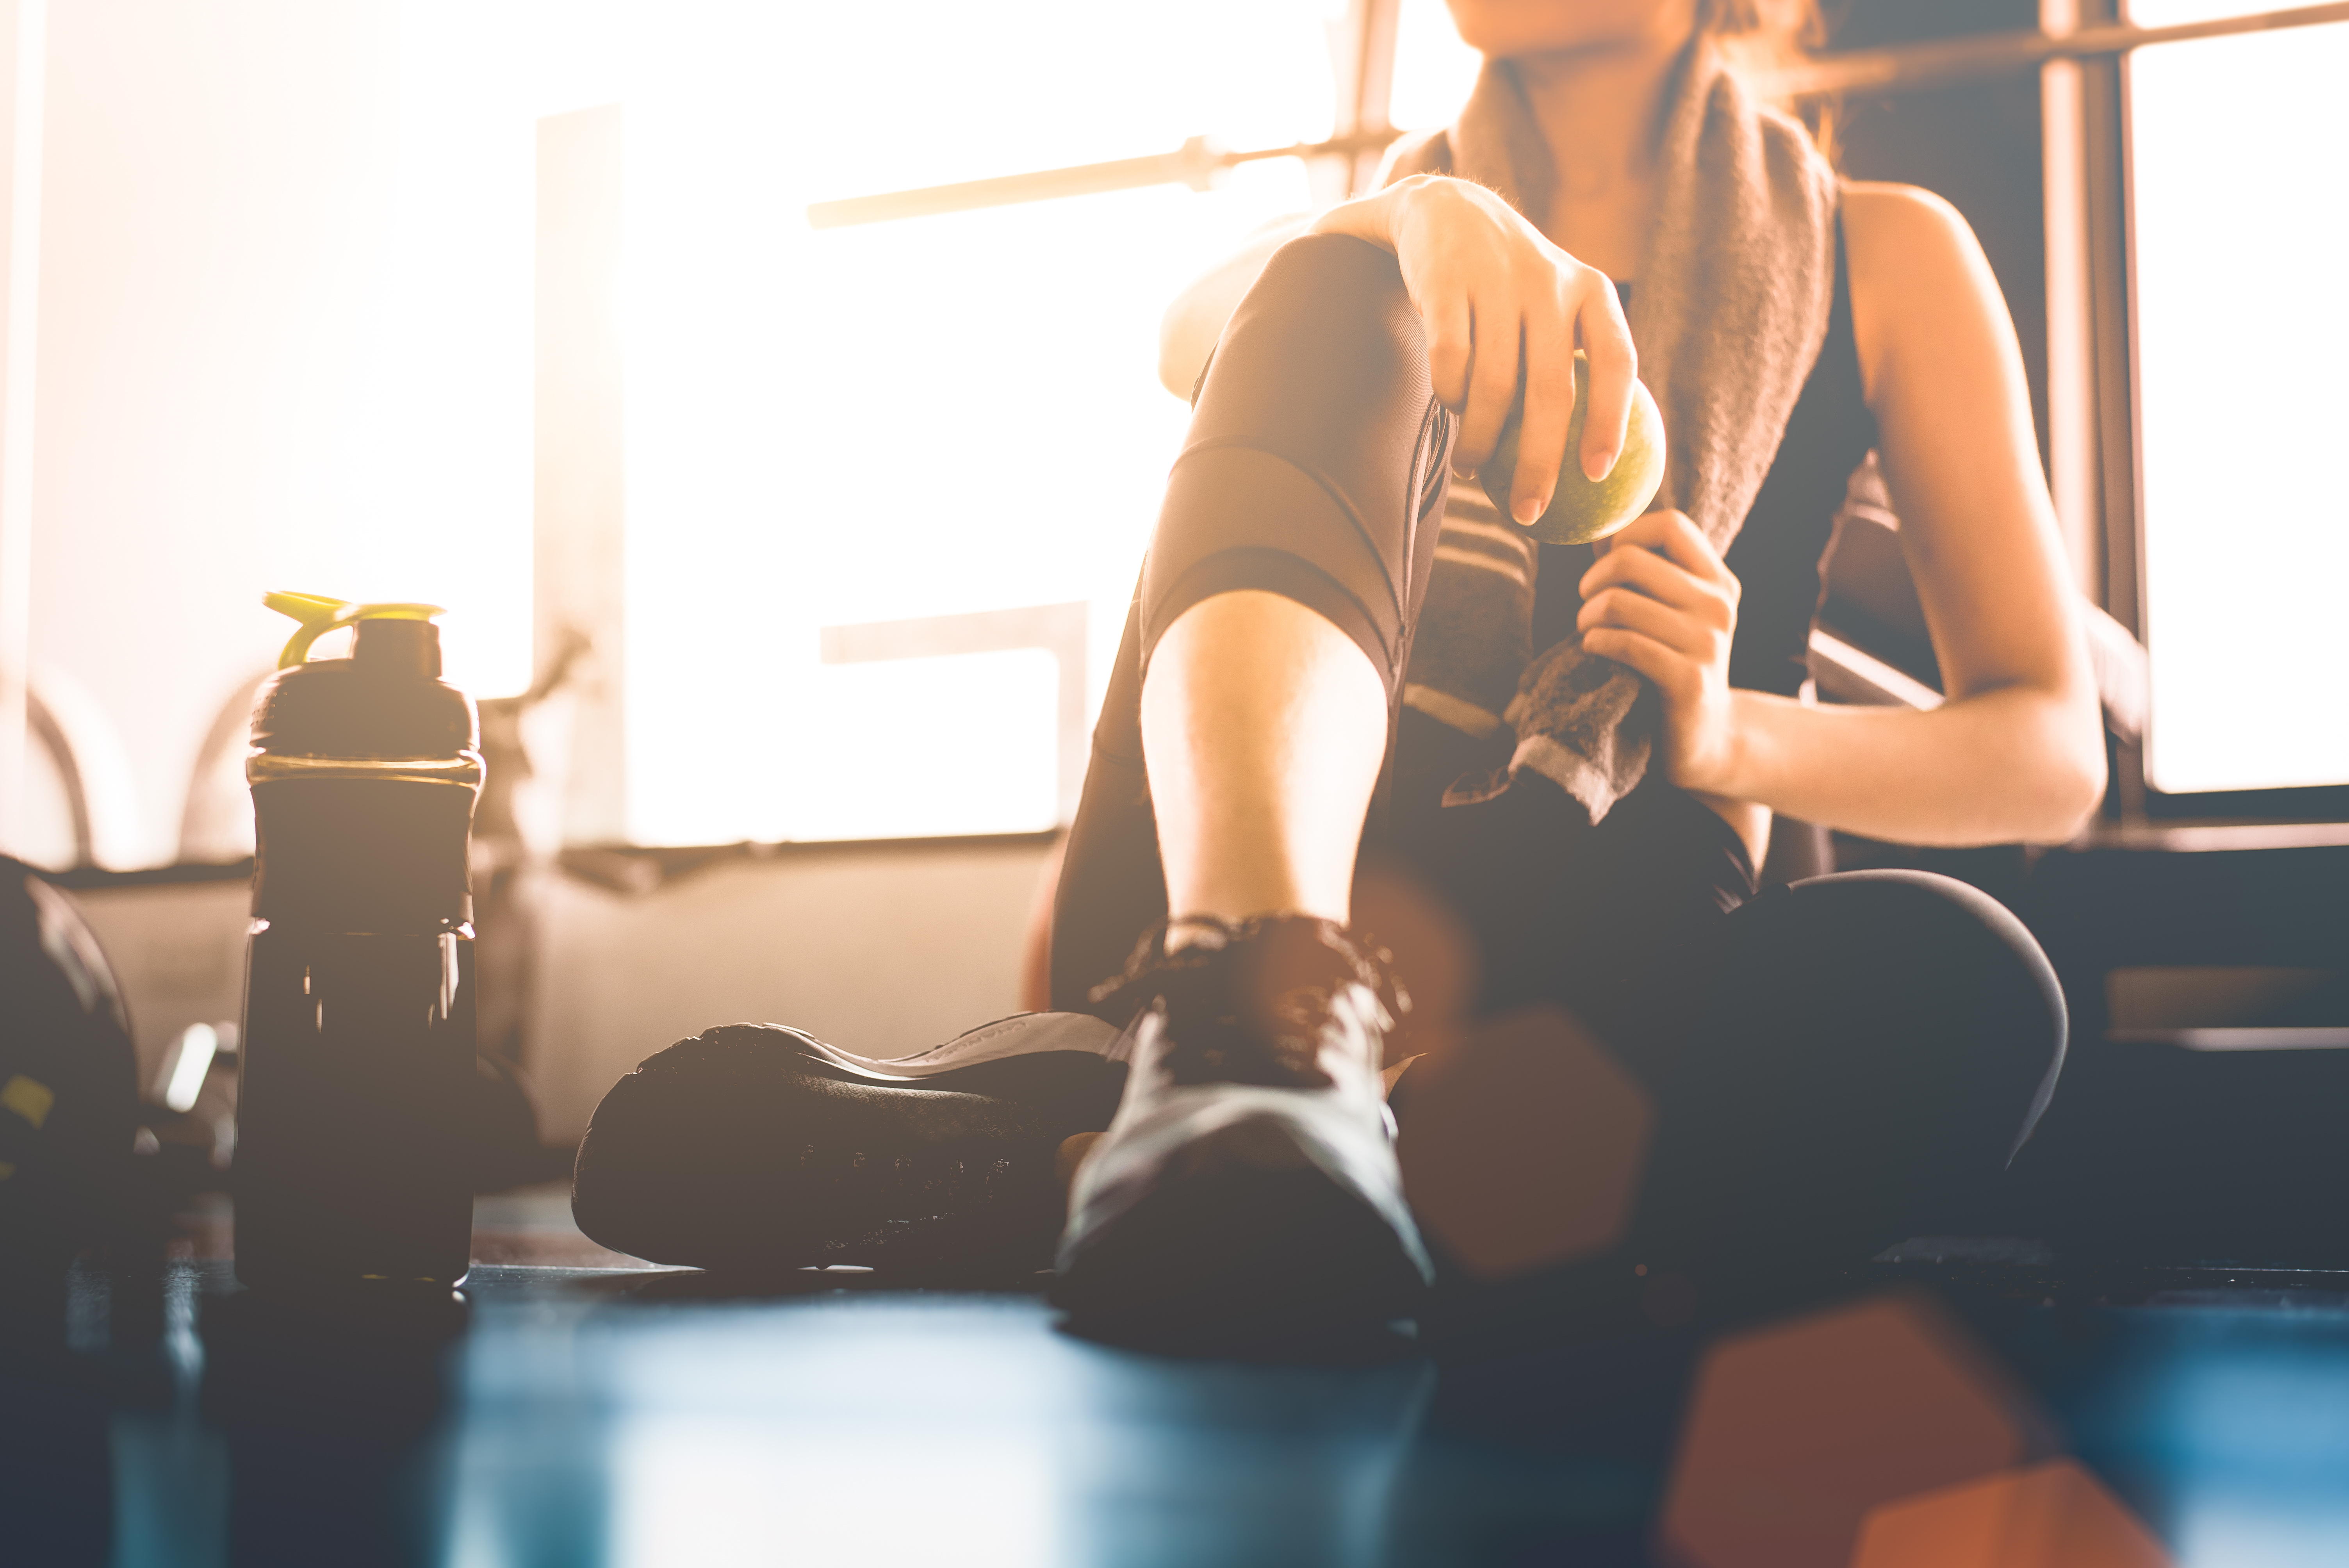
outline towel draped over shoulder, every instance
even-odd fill
[[[1682,510],[1724,554],[1761,487],[1826,335],[1834,288],[1837,176],[1798,122],[1756,102],[1702,38],[1675,65],[1659,128],[1659,192],[1642,268],[1627,310],[1643,380],[1658,401],[1668,436],[1668,465],[1656,506]],[[1510,772],[1527,768],[1557,782],[1599,820],[1644,776],[1661,713],[1644,677],[1569,640],[1534,654],[1505,716],[1517,738]],[[1488,185],[1539,227],[1546,223],[1557,177],[1546,141],[1510,63],[1488,61],[1454,126],[1403,143],[1389,160],[1387,180],[1420,173],[1450,174]]]

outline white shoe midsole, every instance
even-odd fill
[[[841,1049],[799,1030],[790,1030],[820,1057],[874,1078],[915,1081],[944,1072],[1014,1057],[1058,1051],[1086,1052],[1114,1061],[1128,1060],[1131,1046],[1124,1033],[1098,1018],[1078,1013],[1047,1012],[1022,1014],[994,1021],[913,1056],[889,1058],[866,1057]]]
[[[1359,1092],[1217,1083],[1163,1089],[1145,1111],[1129,1118],[1123,1113],[1078,1171],[1071,1194],[1071,1220],[1061,1247],[1063,1261],[1168,1179],[1168,1168],[1183,1152],[1219,1135],[1253,1125],[1263,1130],[1268,1146],[1285,1145],[1386,1220],[1423,1277],[1433,1274],[1404,1200],[1383,1103],[1366,1108]]]

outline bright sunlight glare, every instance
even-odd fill
[[[2173,793],[2349,783],[2349,620],[2339,610],[2343,584],[2349,582],[2349,501],[2333,471],[2349,418],[2349,298],[2339,286],[2349,227],[2338,178],[2349,160],[2349,24],[2164,46],[2137,51],[2129,62],[2133,248],[2137,335],[2147,636],[2153,671],[2148,780]],[[2187,20],[2241,6],[2137,0],[2131,16],[2147,25]]]
[[[721,5],[636,14],[626,58],[627,688],[630,833],[648,843],[830,838],[1045,829],[1056,815],[1050,663],[1006,655],[837,667],[818,663],[821,627],[1067,602],[1090,603],[1090,683],[1096,701],[1185,415],[1156,378],[1157,321],[1180,287],[1266,220],[1311,205],[1305,170],[1291,161],[1248,166],[1206,195],[1172,186],[818,233],[803,218],[810,201],[1172,150],[1192,134],[1257,146],[1326,135],[1335,111],[1326,24],[1343,11],[1333,0],[1214,0],[1178,11],[1054,1],[976,9],[945,3],[810,12]]]

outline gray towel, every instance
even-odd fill
[[[1724,553],[1761,487],[1825,335],[1832,296],[1837,180],[1798,122],[1756,103],[1702,39],[1676,65],[1661,128],[1658,211],[1628,313],[1645,381],[1661,409],[1669,439],[1668,468],[1656,505],[1683,510]],[[1595,823],[1642,778],[1660,715],[1641,676],[1568,640],[1531,658],[1503,716],[1519,738],[1511,766],[1547,776],[1585,805]],[[1508,62],[1488,62],[1454,127],[1398,149],[1388,176],[1449,171],[1493,187],[1537,224],[1545,221],[1557,177],[1545,139]],[[1443,647],[1439,635],[1425,649],[1431,669],[1490,662]]]

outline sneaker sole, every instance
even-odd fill
[[[605,1246],[650,1261],[740,1272],[842,1264],[936,1272],[1029,1273],[1048,1267],[1065,1207],[1053,1161],[1066,1136],[1107,1126],[1123,1088],[1126,1068],[1092,1050],[1041,1050],[911,1074],[881,1071],[792,1029],[743,1024],[712,1030],[663,1051],[616,1084],[595,1110],[574,1166],[574,1214],[582,1231]]]

